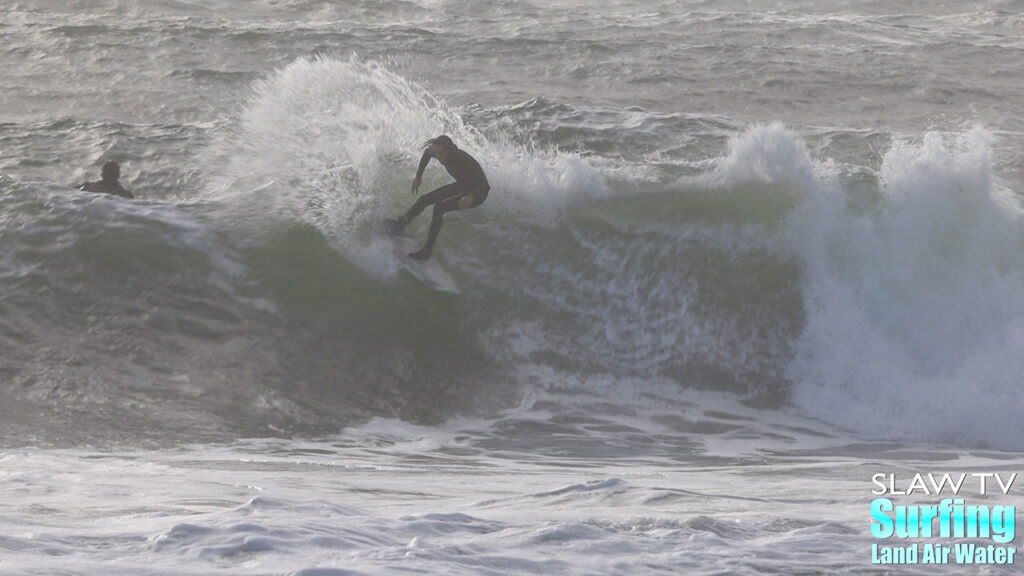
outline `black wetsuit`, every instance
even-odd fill
[[[461,149],[453,148],[448,152],[448,160],[442,164],[456,181],[421,196],[406,214],[407,220],[412,220],[431,204],[434,206],[428,237],[423,249],[424,254],[429,255],[441,228],[444,214],[459,209],[458,203],[464,195],[472,195],[474,199],[470,207],[476,207],[483,203],[487,197],[490,187],[483,169],[473,157]],[[431,158],[436,158],[429,147],[422,155],[416,175],[417,180],[421,178],[424,171]]]
[[[79,190],[100,193],[104,193],[116,195],[126,198],[135,198],[130,190],[126,189],[118,181],[106,181],[102,180],[100,181],[83,183],[79,188]]]

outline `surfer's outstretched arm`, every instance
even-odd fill
[[[421,157],[415,177],[412,183],[411,190],[412,194],[417,194],[422,181],[422,176],[428,163],[429,163],[430,159],[435,157],[432,152],[429,146],[424,152]]]

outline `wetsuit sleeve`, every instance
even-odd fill
[[[434,157],[430,148],[427,148],[421,157],[417,171],[416,178],[421,178],[430,159]]]

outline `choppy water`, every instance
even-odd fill
[[[928,2],[789,3],[705,2],[472,3],[424,2],[23,2],[0,8],[0,430],[0,573],[258,574],[431,573],[854,573],[886,570],[961,573],[962,566],[873,567],[868,525],[873,473],[1021,472],[1024,398],[1024,114],[1024,3],[1001,1],[936,6]],[[377,230],[380,219],[405,209],[421,141],[444,131],[482,162],[493,189],[484,207],[448,218],[436,254],[464,290],[460,299],[433,293],[402,272]],[[73,191],[108,159],[118,160],[135,202]],[[436,164],[426,172],[425,191],[448,180]],[[1019,489],[985,502],[1020,504]]]

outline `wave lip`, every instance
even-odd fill
[[[1024,370],[1019,351],[1024,349],[1024,279],[1024,225],[1018,200],[992,177],[991,135],[978,127],[956,137],[928,134],[919,142],[896,141],[884,157],[878,177],[878,200],[867,209],[852,209],[842,191],[825,187],[794,211],[791,233],[804,268],[803,289],[807,321],[797,342],[797,355],[790,367],[795,403],[808,413],[868,437],[942,442],[1014,449],[1024,447],[1024,424],[1014,415],[1024,398],[1019,382]]]

